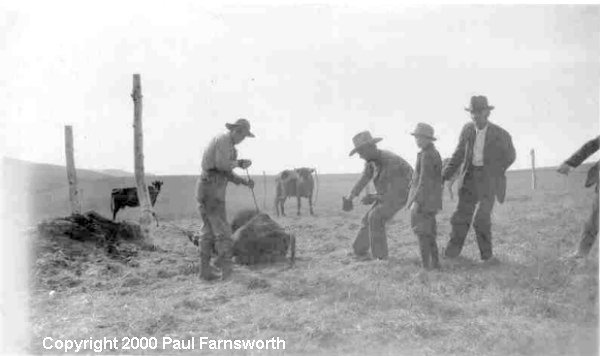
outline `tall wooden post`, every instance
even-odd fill
[[[536,190],[537,186],[537,178],[535,164],[535,153],[534,149],[531,149],[530,153],[531,157],[531,161],[532,179],[532,189],[535,190]]]
[[[76,171],[74,160],[73,135],[72,126],[66,124],[65,129],[65,142],[66,162],[67,176],[69,187],[69,195],[71,210],[71,212],[73,215],[81,213],[81,206],[78,194]]]
[[[139,74],[133,74],[133,91],[131,95],[134,103],[134,120],[133,124],[134,130],[134,156],[135,178],[136,182],[138,199],[140,204],[141,211],[140,224],[142,235],[148,242],[153,243],[152,235],[150,229],[152,218],[152,207],[150,201],[149,192],[145,180],[143,146],[142,111],[141,79]]]

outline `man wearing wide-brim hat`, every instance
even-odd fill
[[[412,172],[412,168],[404,159],[389,151],[379,149],[376,144],[382,140],[381,138],[373,138],[369,131],[363,131],[354,136],[353,140],[354,148],[350,153],[350,157],[357,153],[362,159],[366,161],[362,175],[349,194],[345,199],[351,201],[358,196],[365,186],[372,180],[377,194],[368,194],[363,197],[362,203],[366,205],[373,204],[371,208],[363,218],[361,227],[353,244],[354,253],[360,257],[368,257],[370,249],[373,257],[379,259],[386,259],[388,255],[388,248],[385,227],[386,223],[406,204]]]
[[[247,137],[255,137],[250,130],[250,123],[245,119],[239,119],[234,123],[229,123],[225,125],[228,131],[212,139],[204,151],[201,166],[202,172],[197,184],[196,197],[203,224],[200,237],[201,261],[201,277],[206,280],[217,279],[210,264],[212,252],[216,247],[217,259],[214,264],[221,269],[221,278],[226,279],[232,272],[232,254],[233,242],[231,238],[232,233],[226,217],[225,193],[228,182],[232,182],[237,185],[243,184],[252,188],[254,184],[253,180],[243,178],[234,173],[233,169],[239,167],[246,170],[252,163],[249,159],[237,159],[237,152],[234,146],[240,143]],[[198,243],[197,238],[194,243]]]
[[[461,252],[466,237],[472,222],[474,228],[481,259],[485,261],[491,261],[495,260],[492,247],[491,215],[495,201],[503,204],[506,193],[506,180],[505,173],[515,160],[516,156],[511,136],[508,132],[496,124],[489,122],[489,116],[494,107],[488,104],[488,99],[484,96],[472,96],[470,102],[470,106],[464,109],[469,112],[472,121],[464,125],[460,135],[458,144],[450,160],[441,175],[444,181],[449,180],[458,169],[459,197],[456,209],[451,218],[452,229],[449,241],[445,250],[445,256],[449,258],[457,257]]]

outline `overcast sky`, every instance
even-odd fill
[[[28,3],[17,2],[0,4],[0,130],[6,157],[64,165],[64,124],[74,125],[76,167],[80,168],[133,170],[133,132],[132,73],[142,76],[145,171],[158,174],[198,174],[202,150],[211,137],[224,131],[224,124],[242,117],[249,119],[256,137],[239,145],[239,157],[253,159],[252,173],[273,173],[289,167],[313,166],[323,173],[360,172],[363,163],[356,157],[348,157],[354,133],[367,129],[384,139],[379,146],[394,151],[414,165],[417,149],[409,133],[420,120],[434,126],[442,156],[449,156],[455,148],[461,127],[470,119],[464,108],[473,94],[485,94],[496,108],[489,119],[511,132],[518,155],[513,168],[529,167],[529,149],[536,148],[538,166],[556,166],[586,141],[599,134],[600,13],[599,6],[427,6],[309,5],[261,6],[219,5],[196,1],[143,2],[110,2],[104,1]]]

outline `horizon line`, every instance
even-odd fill
[[[75,168],[78,170],[90,171],[105,175],[109,177],[118,178],[127,178],[127,175],[118,176],[105,173],[102,171],[113,170],[121,171],[125,173],[130,173],[133,178],[135,173],[118,168]],[[63,165],[52,163],[29,161],[7,156],[3,156],[3,161],[7,159],[17,161],[33,164],[48,165],[59,167],[67,167]],[[196,174],[192,173],[174,173],[162,174],[147,172],[145,174],[152,176],[196,176],[201,174],[199,173]],[[361,172],[328,173],[320,173],[317,168],[317,173],[320,175],[338,175],[361,174]],[[559,164],[555,166],[544,166],[536,167],[536,170],[547,170],[559,168]],[[516,169],[508,169],[507,172],[514,172],[531,171],[531,168],[520,168]],[[258,173],[250,174],[250,175],[257,176],[261,176],[264,174]],[[271,174],[273,173],[269,173],[265,176],[275,176],[280,173]],[[584,163],[580,166],[584,166],[589,163]]]

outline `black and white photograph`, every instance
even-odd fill
[[[2,154],[0,233],[0,354],[89,355],[545,355],[599,355],[598,252],[600,137],[600,3],[480,3],[304,0],[40,1],[0,0],[0,150]]]

